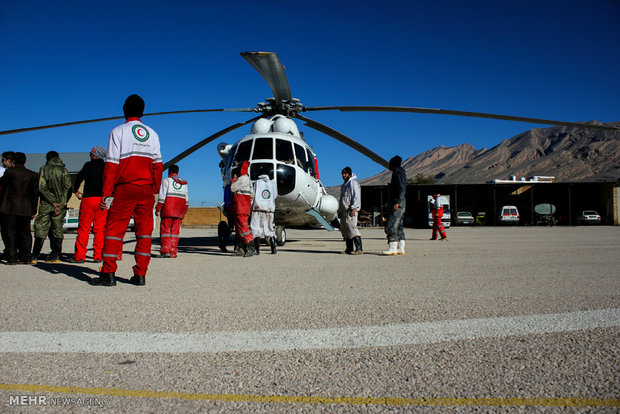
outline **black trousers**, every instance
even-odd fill
[[[30,228],[31,216],[21,216],[2,214],[2,237],[5,244],[6,259],[8,262],[23,261],[31,261],[32,235]]]

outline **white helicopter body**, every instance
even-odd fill
[[[294,121],[284,115],[277,115],[267,118],[260,118],[253,124],[250,134],[245,136],[232,145],[224,143],[218,145],[217,150],[222,159],[220,166],[224,189],[230,183],[233,169],[244,161],[250,162],[249,175],[253,182],[262,174],[267,174],[271,180],[275,180],[277,189],[275,220],[277,226],[290,226],[294,227],[305,226],[318,227],[325,226],[317,220],[315,213],[311,215],[306,213],[317,212],[329,223],[336,218],[338,203],[335,197],[327,194],[319,178],[318,165],[316,156],[299,131]]]

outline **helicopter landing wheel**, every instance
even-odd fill
[[[276,226],[276,242],[278,246],[284,246],[286,242],[286,231],[284,227],[282,227],[278,226],[277,228]]]

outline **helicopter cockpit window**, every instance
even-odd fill
[[[272,181],[274,178],[274,167],[273,163],[252,163],[250,167],[250,180],[257,180],[260,175],[267,174]]]
[[[297,166],[301,168],[302,170],[306,171],[306,153],[304,149],[301,145],[297,144],[294,144],[295,151],[296,161]]]
[[[278,164],[276,173],[277,177],[277,187],[279,195],[284,195],[288,194],[294,190],[295,186],[295,169],[293,166]]]
[[[252,144],[252,140],[248,140],[239,144],[235,156],[235,162],[236,164],[240,164],[244,161],[248,161],[250,157],[250,155]]]
[[[226,170],[230,169],[233,163],[234,158],[236,153],[237,146],[235,145],[230,149],[229,154],[229,155],[226,162]]]
[[[307,150],[307,154],[308,158],[307,165],[307,172],[312,176],[316,178],[316,173],[315,168],[314,157],[312,153],[308,148]]]
[[[256,138],[254,142],[254,148],[252,156],[252,159],[273,159],[273,142],[272,138]]]
[[[276,139],[276,159],[287,164],[294,164],[294,158],[293,149],[291,141],[280,139]]]

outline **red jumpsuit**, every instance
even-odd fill
[[[104,241],[104,234],[108,210],[102,210],[100,206],[102,198],[102,193],[104,162],[102,159],[94,159],[84,164],[83,169],[79,172],[74,184],[74,192],[77,193],[82,182],[84,182],[84,191],[81,198],[79,214],[77,234],[74,252],[74,259],[80,261],[85,261],[91,227],[94,235],[93,242],[93,259],[96,261],[102,261],[102,252]]]
[[[132,215],[134,217],[136,241],[134,275],[146,276],[151,256],[151,237],[153,229],[153,214],[154,196],[158,191],[161,183],[163,167],[160,150],[159,137],[155,131],[142,123],[139,118],[129,118],[126,122],[111,131],[104,172],[103,191],[103,198],[114,197],[108,214],[103,251],[103,273],[114,273],[117,269],[117,257],[122,251],[124,235]]]
[[[160,225],[160,241],[161,243],[160,254],[169,253],[172,258],[177,257],[179,236],[182,221],[188,209],[189,203],[187,181],[180,179],[177,174],[171,174],[161,183],[156,211],[161,216]]]
[[[251,183],[248,174],[249,163],[246,160],[242,165],[240,172],[240,176],[235,180],[231,182],[232,199],[231,208],[234,213],[236,232],[237,236],[244,244],[248,244],[254,240],[253,235],[249,226],[249,217],[251,213],[253,192]]]
[[[437,240],[437,233],[439,232],[442,240],[447,238],[446,232],[441,220],[444,212],[444,209],[439,200],[439,197],[436,197],[435,200],[434,207],[432,211],[433,221],[433,229],[432,236],[431,240]]]

